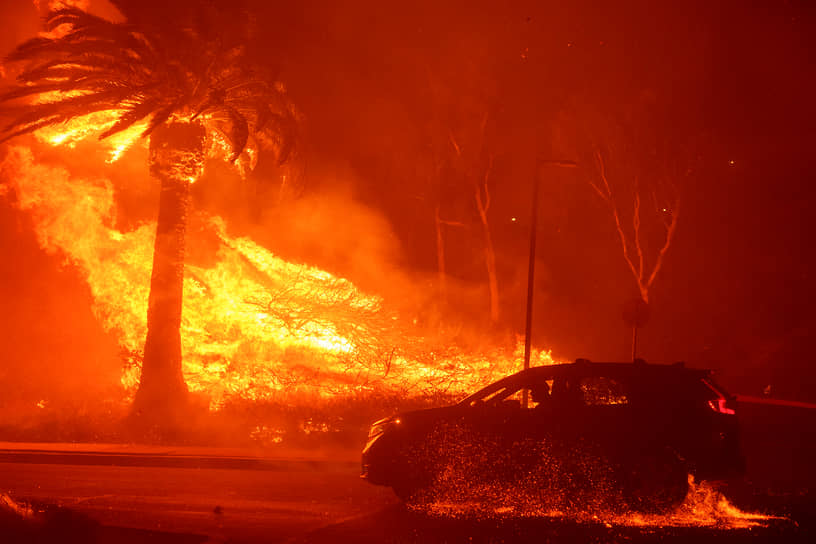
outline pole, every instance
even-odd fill
[[[569,160],[538,160],[533,181],[533,191],[531,209],[530,244],[529,253],[526,318],[524,362],[524,370],[530,369],[533,301],[537,224],[540,171],[541,166],[548,165],[564,168],[577,168],[577,163]],[[528,389],[523,389],[522,408],[528,408]]]
[[[636,360],[637,340],[637,327],[636,325],[631,329],[633,329],[632,336],[632,360],[633,364]]]
[[[525,338],[524,363],[524,371],[530,368],[532,322],[535,264],[536,236],[537,232],[538,197],[539,181],[537,171],[534,180],[531,216],[528,274]],[[524,388],[522,403],[523,408],[528,408],[528,391]]]

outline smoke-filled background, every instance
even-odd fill
[[[682,361],[719,370],[720,380],[733,391],[791,398],[813,401],[816,373],[811,369],[814,297],[810,215],[813,199],[814,81],[810,59],[815,14],[807,1],[689,2],[672,6],[651,2],[510,2],[415,2],[411,6],[377,2],[249,3],[260,39],[253,56],[278,70],[303,118],[297,162],[284,172],[265,161],[245,180],[222,164],[213,164],[193,190],[196,210],[224,217],[231,235],[249,237],[286,260],[320,267],[383,299],[407,321],[423,330],[449,330],[451,340],[467,345],[482,337],[497,345],[513,344],[523,329],[532,180],[541,175],[533,343],[558,359],[627,360],[632,333],[622,318],[623,305],[639,293],[625,260],[610,209],[589,183],[599,183],[594,151],[603,150],[609,175],[621,188],[636,179],[647,195],[642,208],[658,220],[645,230],[649,260],[661,246],[663,223],[676,214],[678,226],[649,294],[651,318],[639,336],[639,355],[650,361]],[[3,393],[21,399],[77,399],[118,386],[124,357],[113,333],[105,331],[92,311],[93,299],[83,276],[60,252],[46,252],[36,238],[31,218],[8,192],[0,201],[0,380]],[[109,180],[115,194],[116,226],[125,231],[154,219],[157,188],[147,176],[144,147],[135,146],[113,165],[93,143],[62,150],[28,139],[39,163],[67,170],[71,176]],[[3,53],[38,31],[37,9],[30,1],[2,1]],[[495,251],[499,318],[491,322],[482,219],[476,206],[474,183],[486,180],[490,198],[487,219]],[[201,267],[212,257],[213,235],[189,228],[189,263]],[[447,288],[440,292],[436,217],[442,217]],[[579,168],[535,167],[539,160],[576,160]],[[93,0],[90,10],[109,17],[118,16],[106,2]],[[668,186],[679,209],[667,208],[659,193]],[[632,200],[622,200],[621,211],[631,226]]]

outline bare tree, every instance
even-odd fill
[[[426,66],[428,102],[431,108],[424,105],[419,109],[428,117],[424,127],[424,137],[428,153],[427,164],[429,190],[433,195],[433,210],[440,292],[444,294],[447,289],[446,236],[450,227],[467,228],[473,226],[473,217],[478,221],[477,231],[480,242],[477,247],[484,263],[489,295],[489,313],[491,325],[498,323],[500,315],[500,298],[495,249],[490,221],[491,189],[495,152],[489,137],[497,109],[493,98],[495,82],[492,77],[486,77],[475,64],[465,62],[456,64],[455,74],[447,67],[443,70],[437,67]]]
[[[593,151],[595,177],[590,179],[590,185],[609,208],[613,218],[625,260],[637,284],[640,296],[645,303],[649,303],[649,291],[663,265],[665,256],[673,240],[675,234],[680,208],[680,199],[673,183],[663,180],[658,180],[651,184],[651,189],[643,188],[636,175],[628,191],[610,179],[606,158],[600,148],[596,147]],[[656,253],[651,261],[647,256],[655,237],[655,226],[662,235]],[[627,226],[622,209],[624,205],[632,205],[631,226]],[[649,197],[644,209],[644,193]]]
[[[434,211],[434,218],[437,261],[438,279],[440,295],[446,300],[448,291],[447,286],[446,256],[445,235],[446,227],[454,226],[455,227],[463,227],[466,225],[459,221],[448,220],[441,217],[440,205],[437,201]]]
[[[492,236],[489,218],[489,212],[491,204],[490,179],[493,169],[495,154],[488,149],[486,138],[487,127],[489,118],[489,112],[485,111],[482,116],[478,127],[473,131],[476,137],[472,142],[472,149],[464,150],[453,131],[449,129],[449,139],[455,154],[457,164],[465,182],[472,192],[482,235],[482,248],[488,282],[490,313],[490,320],[492,324],[498,323],[500,315],[500,301],[496,263],[496,254]]]
[[[452,214],[447,211],[448,205],[448,188],[453,184],[451,179],[445,174],[449,172],[448,164],[449,160],[447,146],[449,146],[446,137],[440,135],[439,125],[435,120],[426,126],[422,136],[424,144],[418,158],[414,162],[418,182],[415,186],[421,187],[421,191],[416,198],[427,203],[427,209],[432,212],[432,219],[434,227],[437,270],[437,298],[444,306],[448,301],[447,238],[446,234],[450,227],[462,228],[466,226],[464,222],[452,219]]]
[[[657,278],[665,266],[667,254],[675,239],[680,212],[682,182],[692,171],[692,154],[693,135],[683,131],[676,121],[677,112],[652,89],[645,89],[631,95],[629,102],[611,101],[606,97],[577,96],[561,113],[555,128],[555,143],[559,150],[575,156],[587,175],[590,186],[605,205],[611,217],[625,263],[635,281],[639,298],[648,305]]]
[[[488,182],[492,171],[494,157],[490,153],[487,165],[482,176],[473,180],[475,204],[479,215],[483,238],[483,247],[490,297],[490,314],[492,323],[497,323],[499,318],[499,295],[496,265],[496,256],[488,216],[491,200]]]

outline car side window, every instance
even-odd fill
[[[508,387],[503,387],[483,397],[481,400],[484,403],[491,403],[495,402],[500,401],[506,397],[508,393]]]
[[[554,379],[548,379],[532,385],[528,390],[529,396],[528,408],[533,409],[540,407],[542,409],[551,407],[552,403],[551,391],[554,383]]]
[[[584,403],[589,406],[624,405],[629,403],[629,399],[625,385],[621,381],[605,376],[591,376],[583,378],[580,382],[579,387]]]

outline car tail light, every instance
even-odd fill
[[[732,415],[736,415],[735,406],[735,400],[733,397],[727,398],[723,391],[721,391],[719,387],[715,385],[708,380],[702,380],[709,390],[716,395],[716,398],[708,400],[708,406],[715,412],[723,414]]]
[[[735,408],[727,406],[729,403],[727,399],[723,398],[708,400],[708,404],[710,408],[714,411],[719,413],[732,415],[736,414]]]

